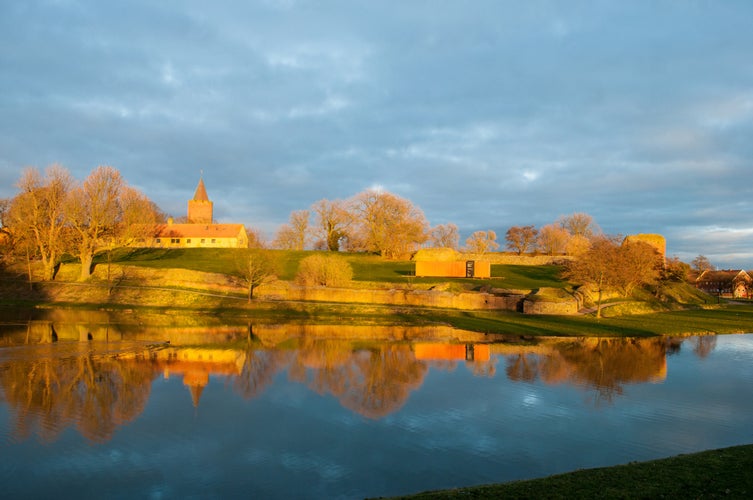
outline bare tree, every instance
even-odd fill
[[[715,268],[707,257],[703,255],[698,255],[691,263],[692,269],[699,274],[707,270],[714,270]]]
[[[272,242],[272,247],[275,248],[285,250],[296,250],[296,241],[295,232],[289,224],[285,223],[279,227]]]
[[[308,240],[309,214],[308,210],[292,211],[289,219],[289,223],[282,225],[278,231],[274,243],[275,248],[293,250],[304,250]]]
[[[475,231],[466,241],[466,248],[468,252],[482,255],[490,251],[496,250],[500,245],[496,242],[496,233],[492,230],[488,230],[486,231]]]
[[[663,268],[663,257],[653,246],[641,241],[633,241],[625,240],[618,250],[619,259],[615,271],[615,284],[626,297],[632,293],[637,286],[656,284],[661,277]]]
[[[9,219],[8,215],[10,206],[10,199],[2,198],[0,200],[0,271],[5,263],[9,261],[13,253],[13,243],[10,230],[8,226]]]
[[[565,274],[567,278],[576,282],[593,285],[596,289],[598,294],[597,303],[597,317],[601,317],[601,303],[603,291],[610,289],[617,289],[625,296],[630,295],[636,287],[656,283],[661,277],[663,258],[661,254],[652,246],[643,242],[624,242],[621,246],[616,242],[618,238],[601,237],[593,238],[591,247],[581,256],[568,264]]]
[[[516,251],[518,255],[528,252],[531,247],[532,249],[538,235],[538,230],[532,225],[525,226],[514,226],[508,229],[506,234],[507,248],[511,250]]]
[[[259,286],[275,280],[280,268],[279,261],[274,253],[269,250],[254,248],[240,253],[236,261],[236,269],[240,278],[246,286],[248,291],[248,303],[253,299],[254,292]]]
[[[429,236],[429,240],[433,248],[449,248],[457,250],[459,243],[459,234],[458,227],[452,223],[445,224],[440,224],[431,229]]]
[[[551,255],[563,254],[565,252],[570,236],[566,230],[557,224],[550,224],[542,227],[539,231],[537,242],[539,249],[544,253]]]
[[[389,259],[404,258],[417,249],[419,245],[426,241],[428,224],[422,211],[407,200],[391,193],[375,190],[367,190],[355,196],[351,201],[353,220],[353,227],[348,239],[348,245],[351,250],[379,253],[384,257]]]
[[[598,227],[595,223],[592,216],[585,213],[579,212],[566,216],[561,216],[558,220],[559,225],[568,231],[571,236],[581,236],[589,238],[599,233]]]
[[[619,265],[618,245],[610,238],[602,237],[594,240],[590,249],[579,258],[569,262],[563,276],[574,282],[595,286],[597,293],[597,318],[601,318],[601,307],[603,292],[611,287],[615,286],[617,282],[616,270]]]
[[[315,230],[318,237],[323,244],[319,245],[331,251],[339,251],[341,242],[347,235],[347,229],[351,220],[350,216],[344,202],[338,200],[332,201],[323,199],[316,202],[311,208],[316,215],[316,223]]]
[[[90,277],[94,254],[104,243],[105,238],[114,239],[122,214],[120,203],[120,198],[124,183],[119,171],[111,166],[100,166],[93,171],[82,184],[71,191],[66,202],[66,207],[69,223],[72,228],[78,255],[81,262],[81,269],[80,280],[85,280]]]
[[[579,256],[585,253],[590,248],[591,244],[591,239],[587,237],[580,235],[573,235],[568,238],[565,247],[565,253],[570,256]]]
[[[7,198],[0,198],[0,233],[8,235],[10,234],[8,227],[9,220],[8,216],[10,207],[11,200]]]
[[[9,230],[15,238],[28,241],[28,248],[34,247],[34,252],[29,252],[29,256],[36,254],[41,258],[43,266],[43,280],[52,280],[61,254],[65,248],[63,234],[66,222],[65,204],[73,182],[71,175],[65,167],[55,164],[47,168],[43,177],[38,169],[32,167],[25,169],[17,185],[20,192],[12,199],[8,213]]]
[[[153,236],[158,225],[165,223],[166,215],[160,210],[158,206],[139,190],[129,186],[122,186],[119,200],[120,214],[118,227],[115,233],[114,243],[120,245],[128,245],[139,239],[149,238]]]
[[[246,229],[248,241],[248,248],[254,248],[261,249],[267,246],[263,236],[260,230],[250,227]]]

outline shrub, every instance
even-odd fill
[[[334,255],[323,255],[317,254],[301,259],[295,281],[299,284],[307,286],[342,286],[351,281],[353,274],[350,264],[345,260]]]

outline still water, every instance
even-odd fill
[[[100,497],[203,498],[238,496],[260,498],[351,498],[390,495],[543,476],[576,469],[610,465],[753,442],[753,335],[649,339],[528,339],[493,337],[443,328],[404,328],[351,326],[190,324],[177,318],[157,326],[111,323],[111,318],[66,318],[52,315],[31,321],[6,321],[0,327],[0,480],[7,497],[49,497],[71,494]]]

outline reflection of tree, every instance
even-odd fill
[[[15,418],[15,434],[23,440],[36,431],[42,441],[53,441],[65,427],[75,425],[81,434],[92,441],[102,442],[110,438],[117,427],[133,419],[143,411],[151,389],[151,380],[155,377],[152,365],[117,359],[98,359],[91,354],[84,354],[80,356],[11,361],[0,364],[0,386]]]
[[[539,367],[538,358],[534,355],[521,353],[507,358],[506,374],[510,380],[531,382],[536,379]]]
[[[407,400],[410,392],[421,385],[427,369],[425,364],[416,360],[414,355],[409,346],[405,345],[394,345],[357,353],[356,362],[362,377],[363,388],[357,386],[342,399],[344,406],[371,418],[378,418],[383,417],[399,409]]]
[[[480,376],[492,378],[496,373],[496,360],[497,359],[493,358],[486,361],[482,361],[468,362],[466,364],[471,370],[474,376]]]
[[[289,361],[291,356],[287,351],[275,350],[259,350],[249,348],[246,353],[246,357],[240,375],[232,377],[234,389],[245,399],[252,399],[260,395],[271,383],[275,375],[281,371]]]
[[[416,360],[409,345],[382,345],[372,348],[354,351],[350,342],[308,339],[303,342],[291,367],[289,373],[292,380],[307,381],[311,388],[321,394],[329,393],[338,398],[344,406],[370,418],[380,418],[394,412],[404,404],[410,392],[421,385],[427,369],[426,363]]]
[[[570,380],[595,388],[600,399],[609,401],[615,396],[623,393],[623,384],[653,381],[664,376],[666,368],[666,343],[661,339],[590,339],[581,343],[564,345],[557,351],[571,367]]]
[[[595,389],[597,393],[597,399],[609,401],[615,396],[622,393],[624,384],[654,381],[665,377],[667,344],[663,339],[603,339],[593,338],[575,342],[563,342],[554,344],[548,352],[536,354],[522,352],[507,357],[506,373],[511,380],[531,382],[539,378],[544,382],[550,384],[563,383],[572,383]]]
[[[693,343],[693,352],[701,358],[705,358],[715,349],[717,341],[717,337],[714,335],[695,336]]]

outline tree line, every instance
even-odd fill
[[[18,192],[12,199],[0,200],[0,220],[6,254],[25,257],[30,266],[32,260],[41,260],[44,280],[52,279],[62,256],[66,253],[78,258],[82,264],[80,277],[83,281],[90,276],[94,257],[97,252],[128,245],[136,239],[147,237],[156,224],[164,223],[166,216],[145,194],[127,184],[117,169],[109,166],[97,166],[84,181],[76,181],[66,168],[53,164],[43,172],[31,167],[24,170],[17,184]],[[386,191],[369,189],[344,200],[319,200],[308,209],[292,211],[288,222],[280,227],[271,244],[272,248],[298,250],[312,248],[322,250],[376,253],[388,259],[407,258],[421,247],[461,249],[458,227],[453,222],[430,226],[422,210],[406,199]],[[505,234],[507,249],[518,254],[537,252],[549,255],[567,255],[573,257],[567,267],[567,276],[574,281],[596,283],[599,291],[611,287],[621,289],[627,296],[636,286],[656,283],[665,272],[678,277],[687,273],[689,266],[674,259],[664,260],[652,246],[637,242],[625,244],[618,238],[603,235],[592,217],[584,213],[572,213],[540,228],[531,225],[511,226]],[[499,249],[494,230],[479,230],[468,237],[462,250],[479,255]],[[242,276],[248,276],[249,293],[268,278],[269,272],[258,272],[273,266],[244,262]],[[251,229],[249,241],[252,247],[266,247],[258,232]],[[700,255],[693,264],[699,267],[711,265]],[[259,255],[254,258],[263,264],[266,259]]]
[[[0,221],[4,237],[4,255],[24,256],[29,266],[32,260],[42,261],[44,281],[52,279],[63,255],[70,254],[81,260],[81,280],[90,277],[94,255],[101,250],[127,245],[137,238],[144,238],[158,224],[164,222],[165,216],[156,204],[140,191],[128,185],[117,169],[109,166],[99,166],[92,171],[87,178],[79,182],[62,166],[54,163],[43,172],[34,167],[25,168],[16,186],[19,192],[15,196],[0,203]]]
[[[423,212],[410,201],[387,191],[368,189],[344,200],[320,199],[309,208],[291,212],[288,222],[281,226],[270,244],[272,248],[292,250],[308,249],[376,253],[388,258],[405,258],[420,248],[449,248],[479,254],[499,250],[496,231],[490,230],[477,230],[465,240],[465,246],[461,248],[458,226],[451,222],[430,226]],[[601,232],[592,217],[584,212],[561,217],[556,221],[539,229],[532,225],[510,227],[506,234],[506,248],[519,254],[537,252],[549,255],[578,255],[588,248],[589,238]],[[255,232],[250,240],[261,243],[262,238]]]

